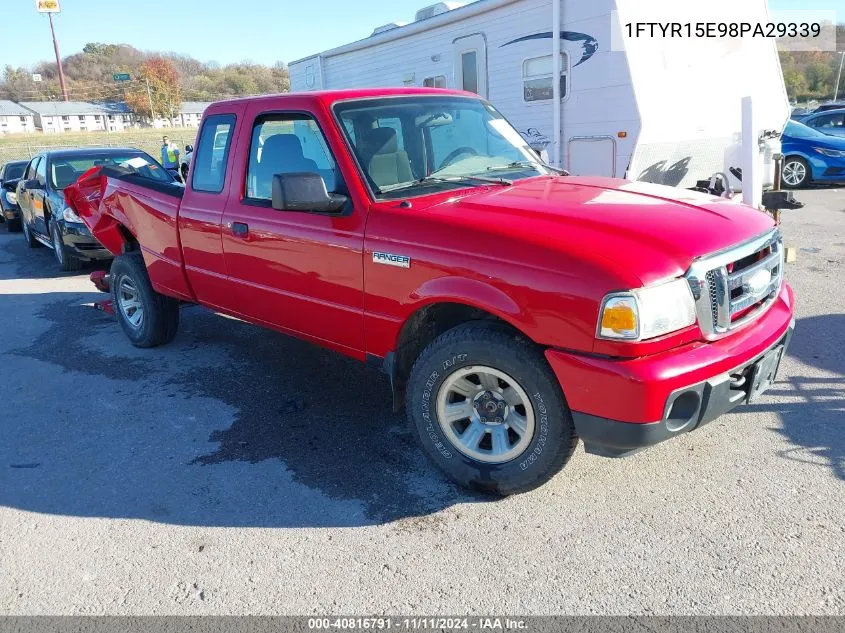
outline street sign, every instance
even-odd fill
[[[56,13],[60,12],[60,5],[59,0],[36,0],[35,2],[37,11],[41,13]]]
[[[115,73],[117,74],[113,74],[113,80],[117,82],[124,81],[129,81],[131,78],[129,73]]]
[[[42,80],[42,75],[40,74],[33,74],[32,77],[33,82],[41,82]]]

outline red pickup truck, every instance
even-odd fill
[[[294,94],[217,102],[205,112],[186,186],[151,181],[127,167],[91,170],[67,191],[67,201],[114,257],[109,282],[118,319],[132,343],[145,348],[172,341],[178,330],[180,302],[191,302],[382,365],[390,379],[395,403],[403,403],[423,450],[450,478],[463,485],[500,494],[523,492],[544,483],[567,463],[580,437],[589,453],[618,457],[689,431],[758,396],[772,383],[794,327],[792,290],[784,281],[784,250],[780,231],[767,214],[731,201],[694,192],[623,180],[567,176],[541,163],[519,135],[491,104],[473,94],[452,91],[408,88]]]

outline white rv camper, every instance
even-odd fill
[[[732,188],[739,191],[742,185],[728,170],[741,167],[742,98],[752,96],[758,133],[782,131],[790,113],[774,39],[690,39],[665,48],[643,38],[631,37],[623,25],[643,19],[642,0],[480,0],[467,4],[443,2],[421,9],[413,22],[384,24],[369,37],[289,64],[292,91],[407,85],[456,88],[472,91],[488,99],[511,121],[533,148],[546,150],[551,161],[575,174],[616,176],[689,188],[717,173],[727,174]],[[743,5],[743,19],[768,20],[767,0],[713,0],[703,5],[712,19],[736,19],[736,13],[719,12],[717,5]],[[763,184],[772,181],[771,153],[780,149],[776,139],[760,146]],[[554,21],[559,18],[559,38],[554,38]]]

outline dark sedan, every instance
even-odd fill
[[[171,183],[175,180],[157,161],[141,150],[122,148],[110,148],[96,149],[87,148],[83,149],[46,151],[34,157],[17,185],[17,201],[20,206],[23,231],[27,243],[31,248],[42,244],[52,249],[60,268],[65,271],[77,270],[87,261],[109,259],[113,256],[95,239],[73,210],[66,206],[63,190],[91,167],[98,166],[128,166],[141,175],[162,182]]]
[[[29,161],[19,161],[9,162],[3,165],[0,169],[0,214],[5,221],[7,232],[13,232],[21,230],[20,209],[16,199],[16,192],[1,188],[4,183],[19,179],[23,174]]]

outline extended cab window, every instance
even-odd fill
[[[303,114],[274,114],[259,117],[253,129],[247,178],[246,197],[253,200],[270,201],[272,196],[272,182],[274,174],[305,172],[316,173],[323,177],[328,192],[336,192],[338,184],[337,168],[321,130],[313,119]]]
[[[200,135],[198,147],[192,160],[192,190],[219,194],[223,189],[235,121],[235,116],[230,114],[208,116],[203,123],[202,131]]]

